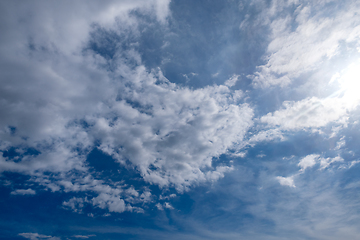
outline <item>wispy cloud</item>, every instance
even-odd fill
[[[11,192],[12,195],[34,195],[37,193],[34,190],[29,188],[30,189],[17,189]]]

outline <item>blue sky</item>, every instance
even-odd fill
[[[359,201],[360,177],[359,127],[360,111],[360,4],[356,1],[318,0],[314,1],[286,0],[223,1],[211,0],[125,0],[107,1],[5,1],[0,2],[0,165],[0,239],[61,240],[90,239],[264,239],[276,240],[289,239],[329,240],[336,239],[359,239],[360,209]]]

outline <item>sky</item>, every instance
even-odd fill
[[[0,239],[30,240],[125,239],[187,239],[191,240],[222,239],[315,240],[360,239],[360,149],[360,2],[355,0],[221,0],[161,0],[45,1],[5,0],[0,3]]]

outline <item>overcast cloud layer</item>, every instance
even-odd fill
[[[124,0],[114,1],[1,1],[0,6],[0,179],[1,187],[0,234],[6,239],[201,239],[359,239],[360,210],[357,193],[360,187],[359,168],[360,67],[360,4],[356,1],[302,1],[298,0],[250,1],[217,1]]]

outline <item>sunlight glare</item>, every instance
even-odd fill
[[[340,84],[341,88],[341,92],[345,93],[344,94],[342,98],[343,101],[348,105],[350,105],[354,107],[359,104],[360,98],[360,61],[358,61],[358,62],[350,64],[344,72],[338,79],[338,81]]]

